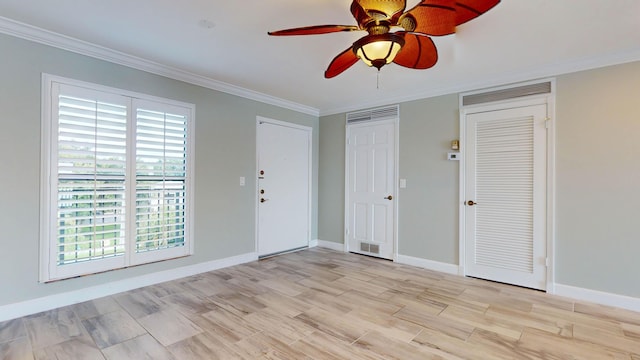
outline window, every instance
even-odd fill
[[[192,254],[193,244],[191,237],[191,182],[193,105],[60,78],[44,74],[43,79],[42,157],[43,161],[42,198],[41,281],[50,281],[184,256]]]

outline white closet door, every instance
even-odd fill
[[[538,289],[546,289],[546,130],[545,123],[547,116],[545,104],[471,114],[466,116],[466,144],[465,219],[465,265],[466,275]]]
[[[258,256],[265,256],[309,246],[310,233],[310,163],[311,129],[286,124],[279,122],[270,123],[265,120],[259,122],[257,127],[258,159]]]
[[[394,239],[395,219],[394,215],[395,191],[395,121],[380,121],[349,126],[348,160],[347,227],[348,233],[349,251],[393,260],[394,254]]]

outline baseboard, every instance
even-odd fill
[[[310,240],[309,243],[309,248],[319,247],[318,246],[318,241],[320,240],[316,239],[313,239],[315,240]]]
[[[622,295],[598,291],[584,288],[580,288],[567,285],[557,284],[554,285],[556,295],[567,297],[578,300],[586,301],[635,311],[640,313],[640,298],[638,298]]]
[[[222,259],[177,268],[117,281],[73,291],[48,296],[17,303],[0,306],[0,322],[57,308],[71,305],[143,287],[186,277],[254,261],[258,259],[257,253],[249,253]]]
[[[317,240],[317,246],[320,247],[329,249],[337,251],[344,252],[345,248],[344,244],[329,241],[321,240]]]
[[[409,265],[426,269],[440,272],[449,274],[458,275],[459,273],[459,269],[458,265],[449,264],[425,259],[408,256],[404,255],[397,255],[396,262],[402,264]]]

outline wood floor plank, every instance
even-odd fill
[[[19,318],[17,319],[11,320],[0,323],[0,344],[23,337],[27,335],[25,326],[24,325],[24,319]]]
[[[316,331],[317,329],[298,319],[282,316],[278,313],[267,308],[261,311],[250,314],[244,317],[244,320],[253,327],[260,330],[260,332],[266,333],[273,337],[275,337],[286,344],[290,344],[303,338]]]
[[[590,315],[603,319],[607,319],[618,322],[632,324],[640,326],[640,314],[629,310],[596,304],[589,304],[581,302],[576,302],[574,306],[574,311],[578,313]]]
[[[380,360],[385,358],[381,355],[374,352],[341,340],[323,332],[318,331],[305,338],[293,344],[292,347],[308,354],[313,358],[317,360],[343,359],[358,360]]]
[[[617,334],[601,329],[579,324],[575,324],[573,331],[573,336],[575,339],[600,345],[604,347],[610,347],[633,353],[640,353],[640,341],[625,336],[622,330]]]
[[[87,332],[76,315],[69,307],[66,308],[56,309],[26,317],[24,323],[33,349],[36,350],[78,338],[85,337],[89,337]]]
[[[357,325],[343,315],[334,313],[318,308],[314,308],[295,317],[297,319],[320,331],[322,331],[332,336],[347,342],[353,342],[365,333],[366,333],[367,329]]]
[[[318,248],[313,248],[192,276],[5,322],[0,323],[0,359],[132,359],[302,359],[317,360],[446,359],[517,360],[612,359],[640,360],[640,313],[568,299],[525,288],[436,272],[369,257]]]
[[[482,313],[469,309],[462,308],[458,306],[450,305],[439,315],[444,318],[450,319],[488,331],[508,337],[517,341],[520,337],[522,332],[523,326],[501,321],[497,319],[489,319]]]
[[[420,309],[413,306],[407,306],[393,315],[393,316],[416,324],[420,326],[424,329],[430,329],[445,335],[465,341],[471,334],[475,328],[475,326],[452,319],[438,316],[439,313],[435,314],[425,312]]]
[[[122,310],[122,307],[117,303],[113,297],[106,297],[77,304],[73,305],[69,307],[72,311],[74,311],[80,320],[84,320],[90,318]]]
[[[205,332],[188,338],[168,346],[167,348],[177,360],[218,359],[241,359],[242,357],[235,352],[228,344],[225,340],[207,332]]]
[[[34,360],[57,360],[62,359],[85,360],[103,360],[105,359],[102,353],[93,342],[81,339],[75,339],[34,351]]]
[[[241,317],[222,308],[219,308],[203,314],[199,317],[200,321],[192,318],[194,322],[204,330],[218,334],[234,342],[253,335],[261,330],[256,328],[255,328]]]
[[[23,337],[15,338],[9,341],[0,344],[0,358],[4,360],[30,360],[34,359],[33,351],[28,338],[24,335]]]
[[[148,332],[126,312],[123,310],[112,312],[82,321],[83,325],[93,339],[96,345],[102,349],[145,334]]]
[[[137,360],[142,359],[165,360],[176,360],[174,356],[163,346],[159,343],[151,336],[147,334],[124,342],[102,350],[107,360]]]
[[[471,344],[460,338],[450,336],[439,331],[426,328],[411,341],[415,344],[421,346],[437,349],[443,353],[442,357],[446,359],[449,358],[475,359],[490,360],[502,360],[496,355],[486,352],[480,352],[475,345]]]
[[[163,310],[167,305],[159,299],[159,298],[146,289],[139,289],[120,294],[114,296],[114,299],[132,316],[136,319],[156,313]]]
[[[159,342],[163,345],[167,346],[203,332],[201,328],[175,310],[164,310],[139,319],[138,322]]]
[[[593,343],[555,335],[536,329],[525,328],[522,336],[518,344],[520,348],[537,353],[540,359],[550,358],[553,359],[602,359],[629,360],[631,355],[621,350],[603,347]]]
[[[385,358],[390,359],[416,360],[429,359],[441,359],[462,360],[461,358],[445,352],[439,349],[429,347],[419,346],[412,343],[407,343],[390,339],[375,331],[371,331],[366,334],[357,340],[354,344],[355,345],[381,355]]]

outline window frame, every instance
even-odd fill
[[[194,218],[193,213],[194,205],[195,105],[183,102],[115,88],[43,73],[41,91],[41,150],[40,213],[39,280],[43,283],[92,274],[193,255],[194,251]],[[57,97],[59,87],[69,87],[80,92],[99,94],[107,98],[117,98],[126,101],[127,110],[126,153],[127,160],[125,180],[125,233],[125,251],[124,255],[72,264],[57,265],[58,181],[58,125],[59,119],[55,111],[60,103]],[[136,126],[138,109],[151,110],[158,110],[176,115],[184,115],[186,119],[185,175],[184,180],[185,193],[184,226],[184,245],[172,248],[136,253],[136,153]]]

